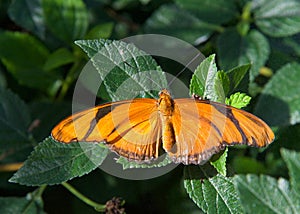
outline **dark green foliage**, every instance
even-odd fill
[[[10,177],[10,185],[6,179],[0,182],[0,211],[4,213],[58,213],[62,211],[72,213],[93,212],[93,208],[88,207],[60,187],[45,187],[71,180],[75,187],[92,199],[104,203],[118,195],[126,201],[124,210],[128,213],[140,212],[159,213],[198,213],[200,208],[204,213],[297,213],[300,209],[299,187],[300,167],[299,139],[300,135],[300,2],[296,0],[262,0],[258,1],[244,0],[163,0],[159,1],[143,0],[90,1],[76,0],[20,0],[12,1],[4,0],[0,6],[0,179]],[[77,80],[87,61],[91,61],[86,68],[92,75],[80,83],[86,87],[85,95],[94,93],[98,103],[128,99],[135,97],[158,97],[158,92],[163,88],[172,89],[175,95],[182,90],[173,86],[167,71],[174,75],[183,68],[175,67],[173,61],[157,56],[151,56],[139,47],[120,39],[143,33],[158,33],[179,38],[192,44],[208,58],[194,66],[193,75],[187,75],[184,71],[177,76],[189,89],[190,95],[195,95],[239,108],[246,108],[266,121],[275,130],[276,140],[267,149],[247,148],[243,146],[231,148],[215,156],[203,166],[180,166],[162,177],[143,181],[129,181],[117,178],[95,169],[104,161],[110,150],[101,144],[85,143],[64,144],[56,142],[49,137],[52,127],[72,112],[72,97]],[[160,167],[171,163],[168,157],[152,164],[139,164],[121,157],[115,161],[122,169]],[[26,192],[18,184],[38,187]],[[175,52],[189,58],[189,53],[182,50]],[[24,166],[13,174],[16,169],[22,162]],[[95,92],[91,85],[99,86]]]

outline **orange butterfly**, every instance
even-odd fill
[[[140,98],[104,104],[75,114],[61,121],[52,131],[52,137],[57,141],[65,143],[82,141],[89,142],[103,142],[109,146],[112,151],[131,160],[140,161],[149,161],[158,158],[164,149],[175,163],[192,164],[203,164],[214,154],[223,149],[226,145],[245,144],[251,146],[262,147],[271,143],[274,138],[274,134],[268,125],[257,117],[247,112],[227,105],[209,101],[190,98],[172,99],[168,91],[165,89],[159,93],[159,99]]]

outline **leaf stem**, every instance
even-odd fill
[[[66,182],[61,183],[62,185],[78,198],[85,203],[93,207],[98,211],[101,212],[105,212],[106,206],[107,205],[100,204],[93,201],[82,194],[72,186]]]

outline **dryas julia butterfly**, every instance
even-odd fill
[[[223,104],[206,100],[201,100],[193,98],[172,99],[168,91],[165,89],[159,93],[159,99],[141,98],[103,104],[80,112],[68,117],[60,122],[52,131],[52,136],[56,141],[67,143],[82,141],[89,142],[103,142],[108,145],[110,149],[120,155],[129,159],[141,162],[148,161],[158,158],[162,152],[167,152],[168,154],[175,163],[192,164],[203,164],[214,154],[225,148],[225,146],[239,144],[245,144],[251,146],[262,147],[271,143],[274,138],[274,134],[268,125],[263,121],[254,115],[242,110]]]

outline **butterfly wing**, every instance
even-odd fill
[[[170,151],[167,151],[170,157],[176,162],[180,162],[186,164],[203,164],[214,154],[223,149],[226,145],[245,144],[251,146],[263,147],[272,142],[274,138],[274,134],[267,124],[257,117],[245,111],[223,104],[204,100],[184,99],[176,99],[174,111],[172,117],[173,128],[176,142]]]
[[[55,140],[66,143],[82,141],[89,142],[104,142],[115,152],[129,159],[140,161],[153,159],[158,157],[159,153],[159,148],[161,141],[161,123],[157,109],[156,100],[152,99],[136,99],[132,100],[109,103],[92,108],[75,114],[60,122],[52,131],[52,136]]]

